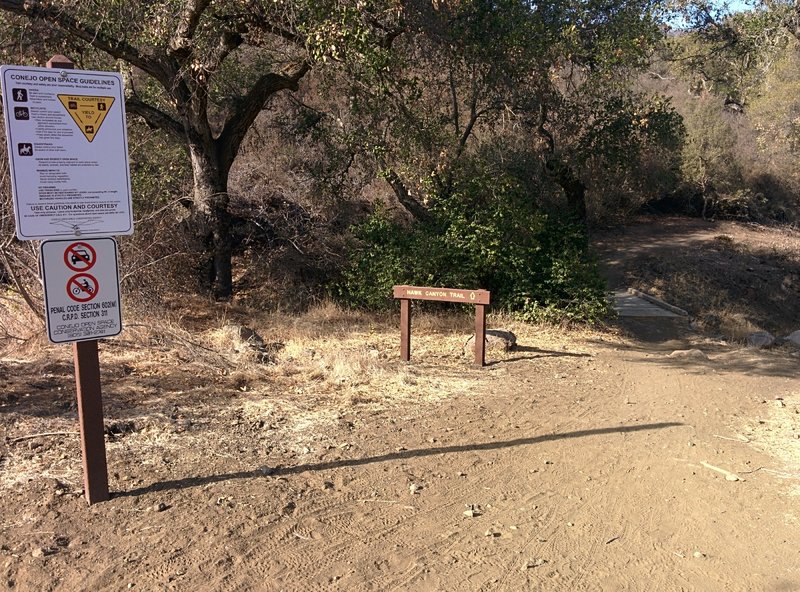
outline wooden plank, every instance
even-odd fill
[[[406,299],[401,299],[401,306],[400,324],[401,334],[401,360],[406,361],[410,360],[411,321],[410,308],[410,300]]]
[[[475,365],[481,366],[481,367],[485,365],[486,328],[486,306],[481,304],[482,305],[476,305],[475,310],[476,315],[475,320],[475,338],[474,343],[475,347],[474,351],[475,355]]]
[[[451,302],[474,305],[486,305],[490,304],[490,292],[485,290],[471,290],[401,285],[393,286],[393,294],[395,299],[410,299],[436,301]]]

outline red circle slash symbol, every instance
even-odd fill
[[[89,274],[77,274],[69,279],[67,286],[67,295],[73,300],[77,302],[86,302],[90,301],[97,295],[99,288],[99,284],[96,278]]]
[[[89,243],[83,242],[75,242],[68,246],[64,252],[64,259],[65,263],[70,270],[78,272],[87,271],[93,267],[96,261],[96,251]]]

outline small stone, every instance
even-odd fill
[[[495,538],[500,536],[500,533],[492,529],[488,529],[484,534],[485,537],[490,537]]]
[[[469,518],[473,518],[481,515],[481,514],[478,510],[471,508],[469,509],[468,509],[463,512],[464,516],[468,517]]]
[[[734,482],[736,481],[740,481],[741,479],[738,475],[732,474],[728,474],[725,476],[725,480]]]
[[[544,463],[546,465],[551,465],[554,463],[550,460],[545,460]]]
[[[168,509],[169,506],[163,502],[159,502],[153,506],[153,511],[158,512],[162,512]]]
[[[698,349],[690,349],[686,350],[675,350],[667,356],[671,358],[682,359],[694,360],[701,361],[708,360],[708,357],[705,353]]]
[[[707,556],[703,553],[698,551],[694,551],[693,556],[696,558],[704,558]]]
[[[549,562],[546,559],[539,558],[530,560],[525,563],[522,569],[524,571],[530,569],[539,567],[544,565]]]
[[[45,549],[44,549],[40,547],[36,547],[31,553],[31,555],[35,558],[40,558],[44,556],[45,554]]]
[[[422,488],[422,486],[415,483],[413,483],[409,485],[409,489],[411,494],[417,494]]]
[[[466,477],[466,473],[459,471],[457,474],[458,477]]]
[[[575,525],[571,522],[567,522],[567,526],[570,527],[574,526]]]

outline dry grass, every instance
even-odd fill
[[[403,363],[399,355],[399,314],[377,315],[343,309],[326,301],[299,315],[258,311],[189,297],[153,318],[126,322],[122,336],[101,342],[100,349],[106,424],[133,423],[137,429],[118,440],[109,440],[109,459],[118,457],[121,449],[134,450],[143,464],[159,466],[164,458],[189,449],[223,457],[218,440],[222,432],[244,446],[279,446],[280,451],[303,455],[310,451],[340,446],[340,442],[328,441],[326,435],[344,417],[390,408],[419,411],[457,393],[477,392],[492,370],[476,370],[462,348],[474,329],[472,317],[464,314],[414,314],[411,364]],[[2,426],[7,438],[57,431],[75,431],[74,388],[70,347],[47,344],[43,329],[21,348],[8,346],[0,369],[6,392],[22,393],[26,398]],[[81,481],[77,435],[7,445],[0,452],[2,467],[0,490],[44,475],[78,489]],[[488,326],[513,330],[521,343],[547,349],[562,349],[580,336],[554,327],[524,325],[496,315],[489,315]],[[260,363],[254,350],[241,340],[237,329],[242,325],[255,329],[273,353],[268,363]],[[491,352],[489,359],[515,355]],[[54,402],[61,411],[53,412]]]

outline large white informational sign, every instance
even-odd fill
[[[52,240],[41,243],[40,258],[44,288],[48,337],[54,343],[82,341],[118,335],[122,331],[120,288],[117,259],[117,245],[113,237],[75,240]]]
[[[119,73],[15,66],[0,66],[0,73],[17,234],[20,240],[133,234],[133,224],[124,101],[123,79]]]

